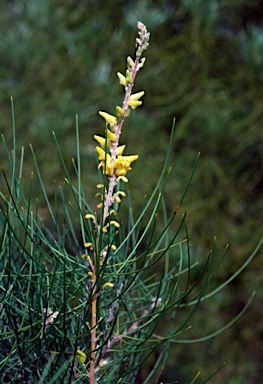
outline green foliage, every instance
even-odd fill
[[[78,233],[79,227],[84,241],[96,242],[96,234],[88,220],[84,220],[84,212],[92,212],[86,201],[81,182],[81,165],[78,145],[76,171],[79,182],[77,188],[72,184],[58,143],[57,147],[66,178],[63,186],[54,185],[54,198],[57,206],[53,209],[48,199],[33,149],[32,154],[52,221],[47,227],[39,214],[38,202],[32,202],[32,178],[25,193],[21,186],[21,177],[23,169],[23,155],[17,163],[15,135],[14,148],[11,152],[4,143],[12,174],[10,182],[3,171],[9,194],[1,195],[1,226],[2,230],[1,249],[1,361],[0,369],[3,382],[78,383],[90,382],[85,371],[79,367],[75,356],[80,347],[86,358],[90,351],[91,330],[89,325],[93,298],[92,287],[88,274],[87,264],[81,255],[86,254]],[[100,288],[98,299],[98,328],[100,332],[97,342],[98,354],[98,383],[135,383],[140,368],[157,347],[160,355],[143,383],[148,383],[154,375],[160,376],[161,369],[167,360],[170,341],[185,343],[177,337],[188,330],[188,322],[193,316],[200,302],[212,296],[223,288],[242,271],[257,253],[259,246],[240,270],[216,290],[206,294],[207,287],[222,261],[215,262],[215,243],[196,281],[191,283],[192,269],[198,265],[192,262],[186,223],[186,214],[178,221],[176,230],[171,227],[178,210],[168,219],[163,195],[167,180],[165,176],[172,142],[171,140],[163,170],[152,194],[145,204],[139,217],[135,220],[131,204],[128,213],[128,228],[123,224],[119,232],[118,248],[107,252],[107,259],[99,268],[97,284]],[[175,313],[185,307],[190,308],[182,323],[175,326]],[[161,213],[163,230],[160,234],[156,231],[157,212]],[[209,339],[235,322],[247,308],[249,301],[238,317],[226,326],[203,339]],[[196,164],[177,208],[181,206],[195,170]],[[115,233],[108,230],[107,245],[114,244]],[[148,209],[152,209],[147,223],[142,222]],[[186,237],[180,240],[182,229]],[[156,266],[160,271],[150,273]],[[114,285],[114,289],[107,286],[109,282]],[[103,241],[103,232],[98,243]],[[79,142],[77,124],[77,144]],[[166,327],[161,324],[165,319]],[[200,340],[188,340],[192,343]]]

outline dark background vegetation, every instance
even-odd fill
[[[141,205],[142,195],[151,193],[164,161],[173,118],[177,121],[171,159],[172,172],[167,190],[167,205],[170,212],[176,207],[185,186],[198,151],[202,152],[201,159],[183,209],[188,208],[188,222],[193,258],[204,262],[216,234],[219,257],[226,244],[230,244],[226,258],[215,278],[215,285],[221,283],[240,267],[253,250],[262,235],[263,139],[263,2],[254,0],[165,0],[153,1],[57,0],[2,0],[0,5],[0,129],[11,147],[12,142],[10,96],[14,97],[18,147],[25,146],[24,180],[28,179],[33,168],[28,142],[32,143],[36,153],[49,196],[52,200],[53,179],[63,182],[63,176],[51,132],[55,131],[69,167],[74,172],[70,159],[75,157],[75,114],[79,116],[83,170],[83,183],[92,201],[97,180],[93,136],[103,132],[103,123],[97,112],[102,109],[114,114],[115,105],[122,103],[123,89],[118,83],[116,72],[126,70],[126,56],[133,54],[137,20],[144,22],[151,33],[151,42],[144,69],[138,75],[135,91],[145,90],[144,105],[133,113],[127,121],[122,139],[127,145],[127,154],[139,153],[140,158],[130,176],[129,187],[132,191],[134,206]],[[194,344],[173,344],[168,364],[163,375],[163,382],[189,383],[200,369],[203,380],[225,361],[227,365],[211,382],[234,384],[260,383],[263,375],[262,250],[247,269],[221,293],[207,303],[203,303],[191,323],[194,327],[185,336],[191,339],[201,337],[213,332],[231,320],[242,309],[254,289],[257,294],[248,311],[234,326],[212,340]],[[34,193],[41,199],[41,192],[36,181]],[[41,215],[47,216],[43,200]],[[1,164],[7,162],[1,153]],[[178,314],[176,320],[179,324],[182,315]]]

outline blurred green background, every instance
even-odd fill
[[[116,71],[125,72],[127,55],[133,55],[137,20],[143,21],[151,33],[150,47],[146,53],[147,60],[136,81],[135,91],[146,90],[143,107],[132,113],[123,130],[122,143],[127,144],[127,154],[138,154],[140,158],[129,177],[134,205],[140,206],[144,194],[151,193],[164,161],[173,119],[177,120],[171,159],[172,172],[167,190],[167,205],[170,213],[175,209],[183,192],[197,154],[201,151],[201,158],[183,208],[188,210],[188,224],[194,260],[205,261],[216,234],[219,257],[226,244],[230,244],[227,256],[215,279],[215,285],[221,283],[240,267],[253,250],[262,235],[263,175],[263,1],[243,0],[112,1],[56,0],[2,0],[0,6],[0,130],[11,148],[12,140],[10,96],[14,97],[18,147],[25,146],[24,180],[28,179],[34,167],[28,143],[32,143],[38,159],[49,197],[52,199],[54,179],[62,182],[64,177],[52,136],[54,130],[69,168],[73,172],[71,157],[75,158],[75,114],[79,117],[83,171],[83,183],[93,206],[97,203],[93,197],[97,180],[93,134],[103,134],[104,124],[97,112],[102,109],[114,114],[116,104],[122,104],[123,88],[119,85]],[[215,298],[202,304],[191,324],[193,328],[186,336],[190,338],[201,337],[213,332],[231,320],[244,306],[253,290],[257,290],[257,294],[248,311],[234,326],[210,341],[193,344],[173,344],[168,364],[162,375],[163,382],[189,383],[200,369],[203,380],[225,361],[227,365],[211,381],[215,383],[245,384],[261,382],[263,373],[262,266],[262,249],[246,270]],[[41,192],[36,181],[33,193],[41,199]],[[6,167],[7,161],[1,146],[1,163]],[[41,215],[47,217],[43,199]],[[183,315],[178,314],[178,323]]]

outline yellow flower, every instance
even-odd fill
[[[93,248],[93,244],[90,242],[88,242],[83,245],[88,248],[89,246],[92,250]]]
[[[113,284],[109,282],[108,282],[104,284],[102,288],[103,289],[108,286],[108,287],[112,287],[110,288],[114,287],[114,284]]]
[[[122,155],[123,152],[126,146],[127,145],[123,145],[118,147],[117,146],[116,153],[117,156]]]
[[[111,161],[107,161],[106,164],[106,169],[105,171],[106,175],[111,176],[113,175],[113,169]],[[105,162],[103,161],[102,160],[99,164],[98,168],[102,167],[103,168],[103,172],[105,167]]]
[[[109,154],[107,153],[101,148],[97,146],[96,145],[96,150],[98,154],[99,160],[105,160],[105,158],[107,162],[111,162],[111,158]]]
[[[122,197],[126,197],[126,193],[122,191],[118,191],[116,194],[116,195],[120,194]]]
[[[117,72],[117,75],[119,79],[120,84],[126,86],[128,83],[125,76],[119,72]]]
[[[130,100],[133,100],[138,101],[145,93],[146,92],[143,91],[133,94],[130,95]]]
[[[87,219],[93,219],[93,221],[96,221],[96,219],[94,215],[92,214],[86,214],[85,217]]]
[[[125,176],[127,172],[127,171],[131,169],[130,164],[134,161],[138,159],[138,155],[131,155],[129,156],[118,156],[114,163],[114,172],[116,176]]]
[[[135,109],[142,104],[142,101],[132,100],[131,99],[128,103],[129,106],[133,109]]]
[[[116,114],[119,118],[120,117],[124,116],[124,112],[125,113],[123,109],[119,106],[116,106]]]
[[[99,111],[99,113],[105,120],[107,124],[112,124],[116,125],[117,123],[117,119],[116,117],[109,114],[105,112],[101,111]]]
[[[107,128],[106,133],[107,139],[111,141],[116,141],[116,135],[108,129]]]
[[[112,220],[111,222],[110,220],[110,225],[113,225],[117,228],[121,227],[120,226],[120,224],[116,221]]]
[[[86,360],[87,356],[86,355],[83,351],[79,350],[77,350],[77,354],[79,355],[79,360],[81,364],[84,364]]]
[[[104,148],[106,144],[106,139],[100,136],[94,135],[94,139],[99,143],[102,148]],[[107,144],[108,147],[112,146],[111,145],[110,141],[108,141]]]
[[[132,70],[135,64],[133,60],[129,55],[127,58],[127,63],[129,71],[130,70]]]
[[[88,274],[88,275],[92,280],[94,277],[94,276],[93,272],[89,271]]]
[[[129,69],[127,69],[126,72],[126,78],[127,82],[132,83],[133,82],[132,75]]]
[[[117,179],[117,181],[120,181],[121,180],[126,183],[128,182],[128,179],[124,176],[119,176]]]

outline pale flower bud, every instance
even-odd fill
[[[120,84],[124,86],[126,86],[128,84],[127,80],[125,76],[119,72],[117,72],[117,75],[119,79]]]
[[[126,72],[126,79],[129,83],[133,83],[131,82],[133,81],[131,72],[127,69]]]
[[[116,117],[109,114],[105,112],[101,111],[99,111],[100,116],[102,116],[105,120],[107,124],[112,124],[116,125],[117,123],[117,119]]]
[[[130,100],[133,100],[137,101],[146,93],[143,91],[139,92],[136,92],[138,93],[132,94],[130,96]]]
[[[116,106],[116,115],[119,117],[123,117],[125,112],[124,111],[120,106]]]
[[[135,109],[142,104],[142,101],[132,100],[131,99],[128,103],[129,106],[133,109]]]
[[[85,363],[87,356],[83,351],[79,350],[77,350],[77,354],[79,355],[79,360],[81,364],[85,364]]]

